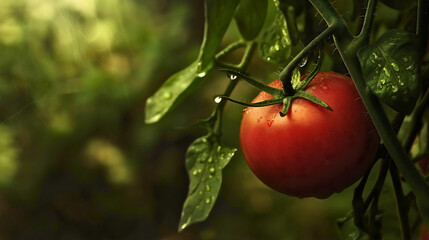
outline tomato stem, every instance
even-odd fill
[[[375,14],[376,4],[377,6],[377,0],[369,0],[365,15],[364,21],[360,32],[358,36],[354,39],[353,44],[354,44],[359,47],[363,45],[363,44],[367,44],[369,39],[371,29]]]
[[[280,74],[280,79],[282,82],[284,91],[286,95],[286,96],[290,96],[294,94],[295,90],[293,89],[291,81],[292,71],[296,68],[303,58],[304,58],[312,51],[317,47],[318,47],[320,43],[331,36],[336,31],[336,27],[334,25],[330,26],[326,29],[314,39],[305,47],[302,50],[299,54],[295,56],[293,60],[286,66]]]
[[[221,134],[222,124],[222,117],[224,106],[225,108],[226,101],[220,101],[217,105],[211,117],[209,118],[213,120],[213,121],[211,130],[212,134],[218,138],[220,138]],[[244,54],[241,63],[236,66],[233,67],[239,71],[243,71],[247,67],[256,48],[256,43],[253,41],[245,43],[247,44],[246,50]],[[223,95],[225,96],[229,96],[235,88],[238,82],[238,79],[234,80],[231,80],[228,85]],[[233,50],[233,47],[228,48]],[[237,45],[239,45],[238,42]]]

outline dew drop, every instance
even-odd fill
[[[390,73],[387,68],[383,68],[383,70],[386,76],[389,77],[390,77]]]
[[[220,152],[222,148],[223,147],[219,146],[217,148],[217,152]]]
[[[398,91],[398,87],[394,85],[392,87],[392,92],[397,92]]]
[[[172,95],[170,92],[167,92],[163,93],[162,97],[165,99],[169,99],[173,96]]]
[[[213,158],[211,156],[208,160],[208,163],[212,163],[213,162]]]
[[[210,173],[214,173],[215,172],[215,168],[213,167],[212,166],[209,170]]]
[[[196,75],[201,78],[205,76],[206,76],[206,72],[201,72]]]
[[[212,201],[211,200],[210,198],[206,198],[205,203],[208,204]]]
[[[404,60],[404,62],[408,62],[409,59],[406,57],[402,60]]]
[[[198,174],[198,171],[196,170],[195,169],[192,173],[194,176]]]
[[[325,90],[329,89],[329,88],[326,84],[323,84],[322,83],[321,88]]]
[[[298,63],[299,67],[304,67],[307,63],[308,57],[304,57],[299,63],[299,65]]]
[[[151,104],[153,100],[151,99],[153,98],[148,98],[146,102],[149,104]]]
[[[412,65],[411,65],[407,67],[406,70],[411,70],[415,67]]]
[[[227,77],[231,80],[236,80],[237,79],[237,75],[231,74],[232,73],[227,73]]]
[[[205,188],[207,192],[211,190],[211,187],[207,184],[205,187]]]
[[[219,103],[223,100],[222,99],[221,97],[217,97],[214,99],[215,103]]]
[[[181,229],[183,230],[184,229],[189,225],[191,221],[191,217],[189,217],[185,223],[181,225]]]
[[[376,53],[372,53],[373,58],[375,59],[379,58],[378,57]]]
[[[399,68],[397,64],[395,63],[391,63],[391,65],[394,71],[399,71]]]
[[[386,82],[386,80],[385,79],[381,79],[380,82],[381,84],[385,84]]]

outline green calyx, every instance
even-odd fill
[[[236,100],[231,98],[227,96],[216,96],[216,98],[225,99],[238,104],[249,107],[263,107],[278,104],[283,104],[282,110],[279,114],[283,117],[286,116],[288,112],[293,101],[298,98],[303,98],[308,100],[331,111],[333,111],[331,107],[320,99],[313,95],[305,91],[305,90],[308,85],[317,74],[319,72],[321,65],[320,57],[319,56],[316,67],[304,80],[300,81],[300,75],[299,71],[295,68],[293,79],[291,79],[287,82],[283,84],[284,88],[274,88],[266,85],[252,78],[248,75],[244,73],[229,69],[220,69],[220,71],[226,72],[230,79],[237,79],[242,79],[259,89],[268,93],[273,96],[273,98],[263,101],[255,103],[247,103]],[[289,86],[286,88],[286,83]],[[288,92],[284,89],[289,89]],[[234,76],[233,78],[230,76]]]

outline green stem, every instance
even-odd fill
[[[421,52],[423,55],[426,51],[426,42],[428,39],[428,35],[429,15],[429,1],[425,0],[419,0],[418,2],[418,6],[417,11],[418,9],[417,16],[417,26],[416,31],[417,35],[419,35],[421,43]]]
[[[390,166],[390,173],[395,192],[396,199],[397,203],[397,209],[401,225],[402,240],[411,240],[411,236],[409,220],[408,215],[409,207],[409,203],[405,198],[404,196],[401,182],[396,165],[393,162]]]
[[[223,50],[216,54],[215,59],[218,60],[222,58],[231,52],[241,47],[242,47],[246,46],[246,42],[242,40],[240,40],[233,43],[232,43],[223,49]]]
[[[224,106],[225,108],[226,101],[221,101],[216,107],[212,116],[212,118],[214,121],[213,132],[215,136],[219,137],[221,136],[222,122],[222,120],[221,122]],[[254,42],[249,42],[248,44],[247,42],[247,47],[242,59],[242,61],[236,66],[233,65],[233,68],[238,70],[236,71],[242,71],[246,69],[256,48],[256,43]],[[238,82],[238,78],[230,81],[223,95],[225,96],[229,96],[232,92],[236,86]]]
[[[334,40],[345,65],[349,72],[366,107],[385,146],[395,163],[400,170],[410,187],[415,193],[417,205],[425,223],[429,228],[429,188],[403,148],[390,124],[386,115],[378,99],[367,89],[356,53],[357,49],[357,45],[349,48],[353,39],[346,27],[340,27],[344,24],[344,21],[333,8],[327,0],[310,0],[328,24],[340,24],[338,31],[334,35]]]
[[[291,76],[293,71],[298,65],[301,61],[304,58],[312,51],[317,47],[319,46],[319,44],[327,38],[331,36],[336,31],[336,27],[337,26],[334,25],[330,26],[314,39],[304,48],[302,50],[299,54],[295,56],[293,60],[286,66],[280,74],[280,79],[282,82],[285,93],[288,96],[293,95],[294,91],[292,87],[291,80]]]
[[[419,131],[422,124],[422,117],[425,110],[428,105],[429,101],[429,91],[426,91],[425,95],[423,97],[416,107],[415,108],[410,116],[411,120],[410,122],[406,122],[406,124],[404,127],[406,131],[402,132],[402,130],[399,136],[403,136],[402,139],[402,144],[408,152],[411,148],[413,143]]]
[[[375,10],[376,8],[377,0],[369,0],[365,15],[364,21],[361,30],[359,34],[354,41],[357,46],[361,46],[364,44],[368,43],[369,37],[371,30],[374,17]]]

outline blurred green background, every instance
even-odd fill
[[[202,87],[160,123],[149,125],[144,124],[144,102],[171,75],[189,64],[197,57],[204,30],[203,0],[178,1],[170,0],[0,0],[0,239],[265,239],[349,239],[355,233],[350,225],[341,232],[336,225],[336,220],[346,215],[351,208],[352,188],[325,200],[311,198],[300,200],[279,194],[262,185],[251,173],[239,151],[224,172],[223,186],[212,213],[207,221],[193,226],[179,234],[177,230],[182,205],[187,194],[188,179],[184,164],[185,150],[193,140],[206,133],[201,129],[178,128],[208,116],[214,107],[213,96],[222,92],[228,81],[222,74],[212,73]],[[226,145],[238,148],[238,130],[242,107],[230,104],[226,108],[223,140]],[[255,77],[269,81],[274,79],[279,68],[254,60],[252,70]],[[385,228],[390,240],[399,238],[394,212],[386,212]],[[234,96],[249,99],[257,92],[245,86],[240,86]],[[384,191],[382,208],[394,209],[388,186]],[[224,40],[225,44],[239,37],[233,25]],[[240,54],[229,59],[238,62]]]

